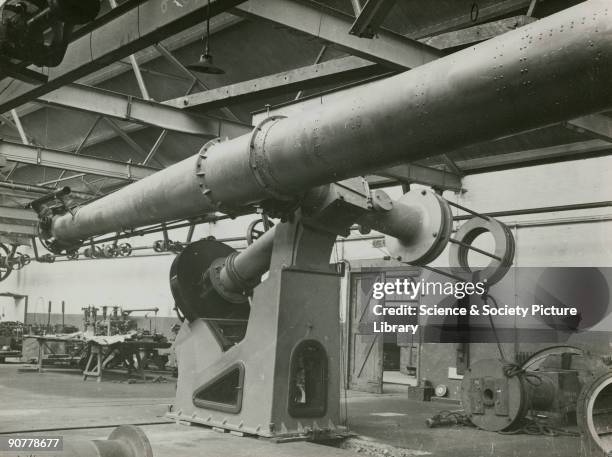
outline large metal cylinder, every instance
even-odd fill
[[[607,457],[612,455],[612,372],[608,372],[594,380],[584,388],[580,395],[578,403],[578,421],[582,434],[582,442],[581,457]]]
[[[412,70],[369,85],[352,89],[338,102],[289,118],[268,118],[250,134],[227,141],[209,143],[196,155],[79,209],[75,215],[57,216],[46,229],[47,235],[64,247],[92,236],[152,223],[190,217],[217,210],[232,212],[250,204],[269,199],[288,199],[310,188],[397,164],[443,153],[468,145],[538,128],[612,107],[612,14],[609,0],[590,0],[544,19]]]
[[[358,221],[362,225],[387,235],[386,242],[391,254],[397,258],[410,263],[425,264],[436,258],[444,249],[451,235],[452,223],[452,214],[446,201],[430,190],[421,189],[408,192],[396,201],[392,201],[382,190],[374,193],[373,200],[377,202],[372,210],[366,212]],[[225,291],[241,293],[252,288],[269,268],[273,248],[275,228],[272,228],[241,253],[234,253],[228,256],[219,272],[219,283]],[[327,199],[330,190],[328,185],[328,189],[318,188],[309,193],[304,200],[309,211],[315,213],[320,204]]]
[[[254,284],[258,282],[263,274],[269,269],[274,241],[275,228],[271,228],[244,251],[230,255],[225,259],[223,267],[220,271],[220,282],[226,290],[232,293],[240,293],[251,288]]]
[[[61,455],[68,457],[153,457],[152,449],[149,441],[144,432],[138,427],[130,425],[125,425],[116,427],[106,440],[65,440],[63,444],[64,448]]]

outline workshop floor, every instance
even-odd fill
[[[142,426],[151,441],[156,457],[170,455],[174,457],[193,456],[195,449],[206,449],[206,456],[264,457],[270,456],[321,457],[321,446],[308,443],[295,443],[275,444],[265,441],[218,433],[203,427],[188,427],[170,423],[164,416],[168,404],[172,404],[175,388],[174,383],[126,383],[122,377],[110,378],[101,383],[91,380],[84,383],[79,373],[73,370],[48,370],[42,374],[31,371],[20,371],[21,364],[0,364],[0,433],[49,431],[61,429],[61,435],[82,439],[105,438],[116,424],[137,424]],[[428,429],[425,425],[425,419],[442,409],[453,409],[457,406],[434,402],[416,402],[406,399],[405,386],[389,386],[383,396],[349,391],[346,404],[350,430],[360,436],[347,442],[344,449],[324,448],[324,456],[349,457],[359,455],[382,455],[396,457],[427,455],[438,457],[528,457],[532,456],[575,457],[579,454],[579,443],[577,438],[495,434],[464,427]]]

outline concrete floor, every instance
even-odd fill
[[[425,426],[425,420],[442,410],[455,410],[461,408],[457,405],[438,402],[419,402],[408,400],[405,394],[370,395],[354,394],[348,398],[348,425],[350,430],[361,435],[369,437],[398,448],[424,451],[435,457],[543,457],[577,457],[579,453],[579,439],[571,437],[551,437],[524,435],[504,435],[461,426],[457,426],[431,429]]]
[[[30,371],[19,371],[21,364],[0,365],[0,434],[43,431],[81,439],[106,438],[116,424],[140,424],[153,444],[154,456],[184,457],[196,455],[197,449],[207,456],[260,457],[266,456],[311,457],[330,456],[347,457],[362,455],[401,457],[424,455],[439,457],[529,457],[533,456],[576,457],[579,453],[579,442],[577,438],[516,435],[502,435],[464,427],[455,427],[428,429],[424,420],[443,409],[455,409],[456,405],[448,405],[435,402],[415,402],[407,399],[404,386],[386,386],[383,396],[349,391],[346,402],[349,429],[359,436],[346,442],[343,450],[304,442],[277,444],[252,438],[243,438],[216,432],[203,427],[177,425],[168,421],[164,416],[173,399],[175,387],[174,383],[126,384],[123,377],[111,378],[99,384],[92,380],[83,382],[79,372],[72,370],[49,370],[42,374]]]
[[[414,377],[408,376],[398,371],[383,371],[383,382],[385,383],[394,384],[415,386],[418,384],[418,380]]]

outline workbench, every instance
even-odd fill
[[[170,348],[171,343],[166,342],[144,341],[134,340],[132,341],[119,341],[105,344],[98,341],[88,341],[89,356],[83,372],[83,380],[87,380],[88,377],[95,377],[97,382],[101,382],[104,370],[107,364],[118,356],[121,357],[122,362],[127,366],[129,375],[133,370],[138,373],[141,378],[145,380],[144,366],[146,362],[146,358],[141,358],[141,351]]]
[[[22,354],[21,353],[20,351],[13,351],[9,350],[11,351],[0,351],[0,363],[5,363],[5,359],[8,358],[20,358]]]
[[[118,356],[128,369],[128,374],[135,370],[144,379],[144,366],[147,360],[141,356],[141,352],[147,352],[154,349],[165,349],[171,347],[171,343],[163,341],[131,340],[133,334],[109,336],[76,337],[74,333],[71,335],[26,335],[23,340],[32,339],[36,340],[38,347],[38,355],[37,368],[39,373],[43,373],[43,362],[46,349],[58,359],[62,358],[72,360],[80,358],[85,351],[89,354],[83,372],[83,381],[95,376],[97,382],[101,382],[105,366]],[[50,344],[51,342],[68,343],[81,343],[78,351],[73,354],[58,355]]]
[[[84,345],[84,341],[77,338],[71,335],[24,335],[24,347],[26,347],[28,339],[37,341],[37,368],[39,373],[43,373],[43,362],[46,352],[50,354],[50,358],[57,360],[65,360],[72,361],[79,358],[82,353]],[[55,347],[49,343],[76,343],[79,347],[74,353],[62,354],[58,354]]]

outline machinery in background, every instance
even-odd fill
[[[121,425],[113,430],[107,439],[103,440],[75,440],[68,436],[62,440],[63,448],[60,455],[67,457],[153,457],[153,453],[150,442],[143,430],[136,426],[130,425]],[[52,449],[55,440],[51,439],[46,444]],[[54,453],[50,448],[46,450]]]
[[[26,66],[33,64],[39,67],[53,67],[58,65],[62,62],[75,26],[93,21],[99,13],[100,7],[100,0],[7,0],[0,8],[0,57],[3,66]]]
[[[30,264],[31,260],[29,255],[17,252],[17,245],[8,246],[0,242],[0,282],[8,278],[12,271],[17,271]]]
[[[170,347],[166,337],[157,331],[157,327],[150,325],[148,329],[138,329],[137,320],[130,315],[136,312],[153,312],[156,318],[159,308],[156,307],[137,309],[125,309],[119,306],[103,306],[99,308],[91,305],[83,308],[83,316],[84,334],[93,337],[125,337],[125,341],[118,340],[114,343],[105,344],[105,341],[92,338],[102,346],[108,346],[104,355],[101,354],[103,368],[120,368],[124,366],[135,371],[154,367],[159,370],[164,370],[168,360],[168,355],[159,351]],[[81,365],[88,371],[87,366],[93,361],[91,346],[81,361]]]
[[[53,324],[34,323],[30,324],[26,324],[23,329],[25,329],[24,334],[29,335],[35,335],[40,336],[50,334],[67,334],[74,333],[79,331],[78,327],[73,325],[61,324]]]
[[[12,321],[2,321],[0,324],[0,363],[4,363],[6,358],[19,357],[21,356],[24,328],[23,323]]]
[[[565,434],[578,434],[570,430],[579,424],[584,446],[589,446],[583,455],[607,457],[612,450],[612,367],[606,364],[604,359],[592,356],[577,348],[571,347],[551,347],[538,352],[520,365],[497,359],[484,359],[471,364],[464,376],[461,389],[461,402],[466,418],[477,427],[483,430],[507,433],[526,431],[530,433]]]
[[[120,257],[129,257],[137,250],[146,250],[150,249],[157,253],[172,253],[177,254],[181,252],[184,247],[183,243],[179,241],[174,241],[165,237],[164,239],[155,241],[152,245],[146,246],[133,247],[129,242],[121,243],[115,242],[108,244],[100,244],[92,241],[86,247],[81,250],[74,250],[61,255],[45,254],[39,255],[37,246],[34,243],[34,257],[17,251],[18,246],[14,245],[8,246],[0,242],[0,282],[8,278],[13,271],[18,271],[29,265],[33,260],[40,263],[52,264],[59,258],[65,257],[68,260],[77,260],[82,257],[86,259],[110,259]],[[32,242],[36,243],[35,238]]]
[[[154,336],[158,335],[157,328],[150,326],[149,330],[145,329],[138,331],[136,319],[130,317],[133,312],[153,312],[156,318],[159,310],[157,307],[137,309],[124,309],[119,306],[106,306],[96,307],[92,305],[82,308],[83,314],[83,332],[98,336],[102,335],[106,336],[121,335],[136,331],[144,335],[150,335]]]
[[[50,324],[51,316],[51,303],[49,303],[49,311],[47,324],[29,324],[24,327],[24,341],[23,360],[30,362],[37,361],[40,371],[43,364],[77,366],[85,371],[94,372],[93,376],[101,376],[102,368],[125,368],[142,373],[144,369],[152,368],[164,370],[169,358],[167,349],[171,346],[166,337],[157,331],[156,319],[149,319],[149,329],[138,329],[137,319],[132,314],[136,312],[150,312],[156,315],[160,308],[125,309],[119,306],[88,306],[83,308],[83,330],[71,325],[61,324]],[[90,367],[97,363],[99,356],[101,368],[97,371]],[[62,301],[62,323],[64,319],[64,305]]]

